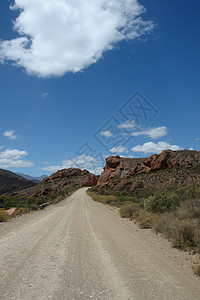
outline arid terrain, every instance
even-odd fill
[[[191,263],[196,260],[196,256],[172,248],[168,242],[160,236],[155,234],[150,230],[140,230],[133,222],[120,218],[117,209],[112,209],[100,203],[93,201],[86,193],[87,188],[82,188],[58,204],[50,206],[44,210],[23,215],[9,222],[0,224],[0,299],[4,300],[29,299],[52,299],[56,300],[73,299],[129,299],[142,300],[146,299],[187,300],[198,300],[200,293],[200,279],[192,273]]]

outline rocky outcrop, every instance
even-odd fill
[[[147,158],[123,158],[119,156],[111,156],[106,159],[106,164],[104,170],[99,179],[97,183],[97,187],[99,191],[106,189],[111,189],[117,191],[127,189],[131,191],[142,188],[146,186],[148,182],[153,184],[153,181],[155,177],[153,174],[159,171],[166,171],[165,174],[167,174],[167,170],[184,168],[191,171],[191,168],[200,169],[200,151],[194,151],[184,150],[178,151],[166,150],[158,154],[154,154]],[[169,177],[172,175],[167,175],[159,182],[165,186],[167,181],[168,186],[175,186],[181,180],[175,177]],[[137,178],[139,174],[147,176],[142,180],[138,180]],[[200,176],[199,172],[196,172],[195,179]],[[181,174],[184,175],[184,172]],[[186,181],[190,179],[188,178]]]
[[[158,171],[162,170],[175,168],[178,167],[191,167],[191,166],[195,167],[199,166],[200,168],[200,152],[194,151],[183,150],[179,151],[165,150],[166,151],[162,151],[158,156],[158,154],[154,154],[139,163],[128,173],[127,177],[133,176],[142,173]]]
[[[92,174],[83,179],[83,181],[81,183],[82,186],[87,187],[96,186],[98,180],[97,176],[96,176]]]
[[[116,177],[123,178],[133,169],[137,166],[137,164],[141,163],[143,159],[123,158],[119,156],[111,156],[106,159],[106,166],[105,164],[104,170],[99,179],[97,184],[100,185],[101,185]]]
[[[67,178],[75,176],[79,176],[86,175],[90,174],[89,171],[85,170],[82,171],[81,169],[77,168],[67,168],[69,169],[64,169],[60,170],[55,173],[54,172],[51,176],[47,177],[44,178],[41,183],[44,183],[49,181],[63,179],[63,178]]]
[[[98,177],[86,170],[82,170],[78,168],[70,168],[68,169],[64,169],[60,170],[55,173],[54,173],[48,177],[45,177],[40,184],[39,183],[36,187],[26,190],[22,191],[22,195],[23,194],[27,196],[33,196],[37,197],[41,196],[45,196],[52,193],[60,191],[64,191],[71,187],[71,186],[82,187],[89,187],[97,184]]]

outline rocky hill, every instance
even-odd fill
[[[22,191],[21,190],[19,194],[26,196],[46,196],[46,195],[60,191],[64,191],[70,187],[74,186],[75,187],[88,186],[96,185],[98,178],[93,174],[86,170],[82,170],[78,168],[71,168],[67,169],[64,169],[60,170],[48,177],[45,177],[38,185]]]
[[[102,173],[97,183],[97,188],[99,192],[106,190],[110,190],[119,191],[123,190],[132,191],[143,188],[147,189],[156,190],[168,188],[175,186],[191,184],[200,184],[200,151],[194,151],[184,150],[178,151],[167,150],[158,154],[154,154],[147,158],[123,158],[119,156],[111,156],[106,159],[106,164]]]
[[[25,178],[14,173],[10,171],[2,169],[0,169],[0,195],[4,194],[5,193],[12,193],[21,190],[25,189],[30,188],[36,185],[36,183],[26,179]]]

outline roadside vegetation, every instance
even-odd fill
[[[41,209],[48,205],[57,203],[69,196],[79,188],[79,186],[75,184],[64,190],[62,190],[43,196],[28,196],[30,197],[15,195],[17,196],[1,195],[0,198],[0,222],[4,222],[8,221],[11,217],[7,214],[6,210],[8,210],[13,207],[17,209],[15,211],[12,215],[12,217],[14,217],[22,214]]]
[[[128,218],[138,224],[139,227],[145,229],[152,229],[157,233],[163,234],[171,243],[173,247],[187,251],[191,251],[194,253],[200,253],[200,187],[191,185],[186,187],[180,187],[153,193],[143,191],[131,194],[124,191],[111,195],[111,191],[107,191],[107,196],[104,191],[104,195],[98,194],[94,187],[87,192],[95,201],[99,201],[106,204],[119,206],[119,212],[122,218]],[[195,274],[200,275],[200,258],[196,264],[192,266]]]

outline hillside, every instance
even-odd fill
[[[134,158],[122,158],[119,156],[112,156],[107,158],[104,170],[99,179],[96,187],[91,188],[88,193],[94,200],[110,205],[119,207],[119,211],[122,218],[128,218],[138,224],[139,227],[145,229],[153,229],[155,232],[163,234],[170,242],[173,247],[196,253],[200,253],[200,152],[184,150],[176,151],[167,150],[158,154],[154,154],[147,158],[136,159]],[[194,273],[200,276],[200,265],[198,261],[196,265],[192,266]]]
[[[10,183],[11,181],[10,177],[12,176],[13,181],[15,184],[15,189],[10,190],[10,195],[9,193],[8,184],[7,187],[7,195],[0,196],[0,208],[5,209],[9,209],[15,207],[17,208],[16,214],[20,214],[27,211],[36,210],[40,208],[49,203],[56,203],[60,201],[66,197],[70,195],[81,187],[85,187],[89,186],[96,185],[98,178],[93,174],[88,171],[74,168],[70,168],[68,169],[64,169],[57,172],[48,177],[45,177],[40,184],[36,184],[29,181],[13,173],[9,177],[9,181],[6,183]],[[19,186],[19,182],[25,182],[26,184]],[[8,173],[4,174],[8,177]],[[0,221],[1,223],[1,216]]]
[[[154,154],[147,158],[123,158],[119,156],[111,156],[106,159],[106,164],[102,173],[97,183],[97,188],[99,192],[110,190],[115,191],[115,192],[124,190],[132,192],[138,190],[150,190],[155,191],[170,188],[176,186],[182,186],[192,184],[200,184],[200,151],[191,151],[185,150],[177,151],[167,150],[158,154]]]
[[[36,183],[26,179],[25,178],[10,171],[2,169],[0,169],[0,195],[4,194],[5,193],[12,193],[21,190],[33,187],[34,186],[38,184]]]

